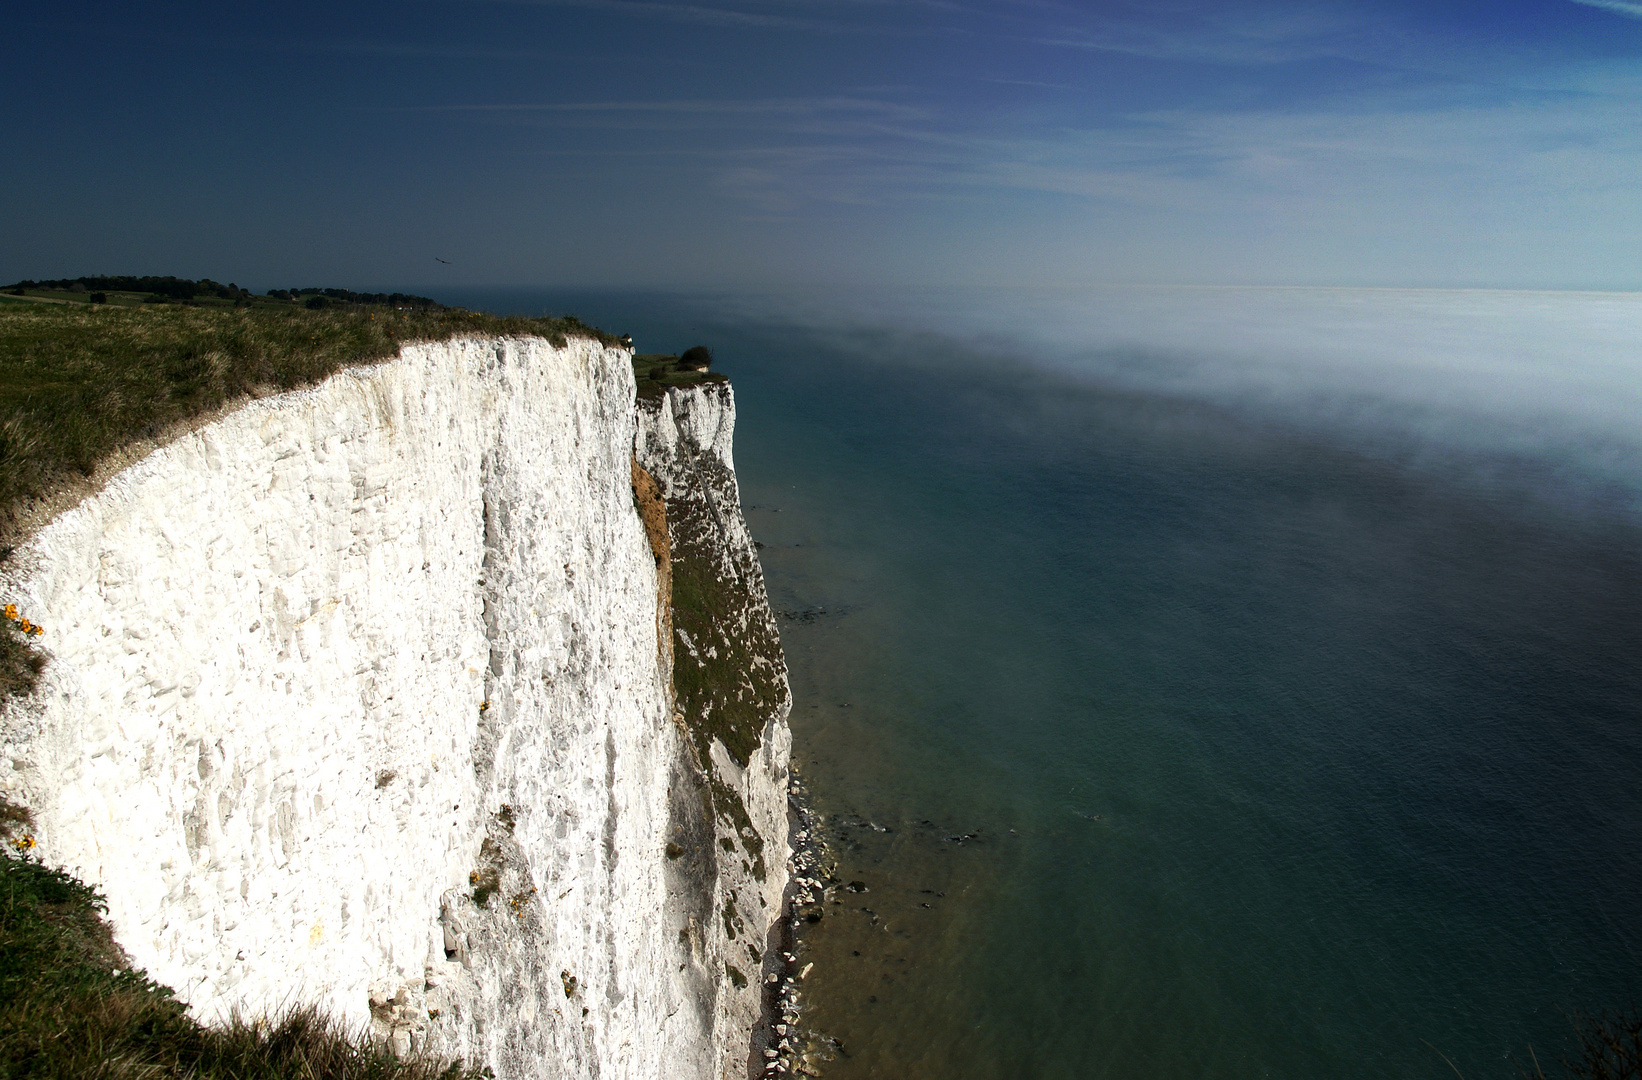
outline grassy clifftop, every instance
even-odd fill
[[[245,397],[287,390],[320,381],[345,365],[392,357],[403,343],[473,335],[539,335],[559,343],[571,335],[617,344],[618,340],[570,318],[507,318],[450,308],[327,301],[317,308],[293,301],[213,306],[162,304],[118,305],[68,301],[48,303],[26,298],[0,306],[0,544],[9,543],[24,523],[31,504],[96,471],[96,466],[126,445],[163,434],[171,426]]]
[[[310,289],[254,298],[236,287],[171,278],[25,283],[0,292],[0,557],[0,562],[32,524],[62,509],[103,464],[125,450],[238,400],[292,389],[321,381],[345,365],[392,358],[404,343],[468,336],[541,336],[561,345],[569,336],[590,338],[608,345],[626,344],[573,318],[501,317],[444,307],[426,298]],[[29,691],[40,668],[40,658],[12,619],[0,619],[0,696]],[[99,291],[87,284],[145,285],[160,291]]]
[[[728,382],[727,377],[708,369],[712,358],[711,351],[702,346],[694,346],[680,355],[664,354],[637,354],[632,359],[638,398],[642,400],[660,400],[669,388],[692,386],[707,382]]]

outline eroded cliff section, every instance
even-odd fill
[[[583,340],[504,339],[409,346],[396,361],[344,371],[315,388],[257,401],[152,454],[18,549],[0,577],[6,598],[47,626],[50,662],[38,693],[0,718],[0,787],[35,812],[43,856],[104,889],[119,943],[206,1020],[314,1001],[404,1050],[461,1056],[507,1077],[745,1077],[757,1012],[759,961],[785,878],[786,680],[750,542],[734,495],[728,386],[685,390],[666,432],[635,406],[630,353]],[[713,728],[726,714],[707,688],[668,669],[707,639],[690,619],[704,609],[731,613],[725,632],[757,674],[758,730]],[[670,551],[661,560],[637,508],[637,461],[653,476],[669,515]],[[711,559],[733,569],[715,608],[677,599]],[[693,531],[693,498],[674,483],[676,461],[701,470],[714,534]]]
[[[709,960],[703,975],[718,982],[713,1021],[717,1041],[727,1043],[752,1031],[746,1071],[761,1076],[770,1035],[765,1022],[771,984],[782,968],[777,947],[788,861],[787,788],[791,744],[787,721],[791,703],[786,665],[754,546],[741,511],[732,450],[735,409],[731,384],[717,378],[695,385],[640,396],[635,462],[657,485],[665,503],[670,556],[673,716],[687,746],[670,783],[669,895],[686,907],[692,955]]]

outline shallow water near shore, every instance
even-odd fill
[[[801,934],[805,1026],[834,1040],[816,1071],[830,1078],[1439,1077],[1515,1077],[1531,1043],[1543,1061],[1563,1050],[1568,1011],[1625,1007],[1642,990],[1642,533],[1622,445],[1581,460],[1589,432],[1560,435],[1553,416],[1537,441],[1442,440],[1356,410],[1349,425],[1273,402],[1099,371],[958,340],[735,316],[720,305],[649,296],[491,294],[448,298],[497,310],[574,312],[655,352],[710,343],[739,398],[736,464],[793,672],[795,755],[842,883]]]

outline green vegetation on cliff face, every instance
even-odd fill
[[[683,490],[671,493],[667,501],[672,567],[672,611],[675,631],[674,686],[678,704],[704,753],[716,737],[739,765],[745,766],[759,745],[765,727],[785,699],[780,644],[774,627],[753,597],[748,578],[756,569],[739,564],[723,531],[722,514],[736,507],[718,508],[713,500],[734,489],[728,471],[715,455],[702,454],[681,437]]]
[[[643,464],[665,479],[665,526],[668,538],[674,699],[681,720],[690,735],[715,816],[725,821],[744,854],[748,873],[762,883],[768,874],[763,843],[739,794],[719,777],[710,764],[712,743],[719,742],[738,766],[746,767],[762,742],[768,723],[779,716],[787,700],[784,661],[778,633],[763,598],[758,565],[731,541],[726,514],[739,515],[735,478],[717,454],[706,453],[681,431],[673,450]],[[728,394],[727,379],[705,369],[710,358],[705,349],[692,349],[679,356],[635,357],[639,408],[652,416],[668,408],[668,389],[696,386],[703,395]]]
[[[398,1059],[312,1009],[299,1009],[266,1023],[235,1022],[211,1029],[192,1020],[170,990],[130,966],[101,915],[107,909],[100,895],[65,872],[47,867],[30,857],[29,814],[0,797],[0,835],[7,849],[0,857],[0,1041],[0,1079],[15,1080],[335,1080],[475,1080],[483,1074],[452,1064]]]
[[[45,664],[45,658],[33,645],[28,634],[24,633],[17,623],[7,618],[0,618],[0,701],[13,694],[25,694],[31,690]]]
[[[674,688],[678,705],[705,755],[716,737],[743,767],[759,745],[763,730],[785,699],[780,644],[773,622],[763,615],[761,602],[754,598],[749,578],[758,568],[740,565],[725,530],[724,512],[737,512],[734,477],[715,455],[704,453],[681,433],[678,444],[679,460],[665,471],[675,475],[664,511],[671,558],[671,603],[674,631],[683,647],[674,651]],[[697,345],[680,354],[640,354],[632,358],[640,408],[664,409],[668,389],[729,384],[726,376],[709,370],[711,352]]]

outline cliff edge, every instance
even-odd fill
[[[0,572],[6,599],[49,629],[41,643],[51,658],[36,693],[0,717],[0,791],[34,811],[41,855],[104,890],[118,943],[206,1021],[312,1001],[406,1052],[463,1057],[504,1077],[743,1077],[762,1067],[757,1025],[786,871],[787,682],[784,663],[736,492],[731,449],[734,403],[727,383],[707,382],[636,403],[630,352],[590,341],[510,338],[406,346],[397,360],[343,371],[315,387],[253,402],[149,455],[24,543]]]

